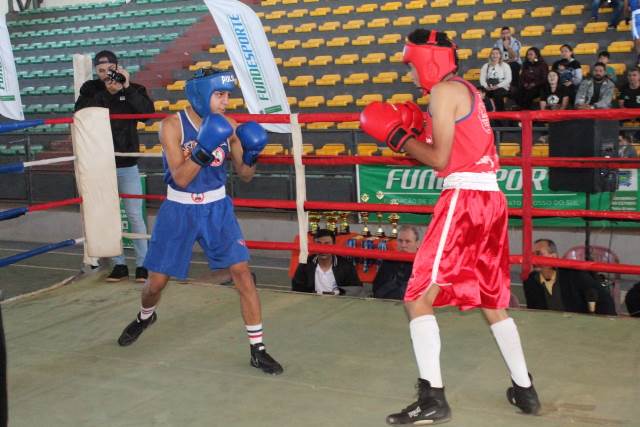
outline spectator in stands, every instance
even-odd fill
[[[612,82],[616,83],[617,80],[616,69],[609,65],[610,57],[610,53],[606,50],[602,51],[598,54],[597,62],[600,62],[606,65],[606,72],[607,76]]]
[[[88,107],[107,107],[112,114],[141,114],[154,112],[154,105],[144,86],[131,82],[129,72],[119,64],[116,56],[113,52],[105,50],[96,54],[93,63],[98,78],[84,83],[80,90],[80,95],[75,104],[75,111]],[[112,120],[111,127],[115,152],[139,153],[139,141],[137,131],[137,120]],[[119,193],[142,194],[142,188],[136,157],[115,157]],[[142,211],[142,200],[124,199],[124,206],[132,233],[147,234]],[[143,239],[135,239],[134,244],[136,259],[135,281],[144,282],[149,274],[143,264],[147,249],[147,241]],[[107,279],[110,283],[129,278],[129,274],[124,255],[113,258],[114,267]]]
[[[628,82],[620,88],[620,93],[618,99],[618,104],[620,108],[640,108],[640,69],[634,67],[628,71]]]
[[[413,266],[413,262],[407,262],[384,260],[379,269],[374,280],[372,289],[374,298],[379,298],[403,300],[408,281],[412,271]],[[403,252],[416,253],[420,244],[420,236],[419,232],[415,226],[407,225],[402,225],[398,231],[397,244],[397,250]]]
[[[574,58],[573,49],[569,44],[563,44],[560,49],[561,59],[557,61],[552,65],[552,69],[558,71],[560,76],[560,83],[570,89],[570,102],[573,104],[577,90],[583,78],[581,64]],[[564,69],[560,68],[564,65]],[[570,77],[566,75],[570,73]]]
[[[583,313],[615,314],[612,297],[599,283],[592,275],[587,272],[578,270],[540,266],[535,266],[533,270],[523,284],[528,309],[552,310]],[[558,258],[557,247],[553,241],[548,239],[539,239],[534,243],[533,254],[539,256]]]
[[[511,83],[514,87],[518,87],[518,78],[521,67],[521,62],[520,55],[521,43],[516,38],[512,36],[510,27],[504,26],[501,30],[501,38],[495,43],[494,47],[499,49],[502,55],[502,59],[511,67],[512,83]]]
[[[637,157],[637,153],[633,145],[633,136],[629,133],[621,132],[620,131],[618,141],[619,139],[618,157],[625,158],[633,158]]]
[[[623,9],[623,0],[605,0],[604,2],[606,7],[610,7],[614,10],[610,21],[608,27],[610,29],[615,29],[622,15]],[[591,13],[591,21],[598,21],[598,11],[601,5],[602,0],[592,0]]]
[[[575,109],[603,109],[610,108],[612,103],[615,86],[606,76],[606,66],[601,63],[596,63],[592,68],[592,77],[582,81],[576,95],[575,104]]]
[[[568,108],[569,104],[569,90],[564,86],[559,84],[559,76],[556,71],[550,70],[547,75],[547,83],[543,87],[540,94],[540,110],[563,110]]]
[[[508,95],[512,79],[510,66],[503,61],[501,51],[497,48],[493,48],[489,57],[489,61],[482,66],[480,72],[480,84],[486,91],[487,97],[493,100],[497,111],[504,111],[504,97]]]
[[[352,262],[342,257],[329,254],[317,254],[309,257],[306,264],[299,264],[292,280],[292,291],[334,295],[345,295],[345,286],[362,286],[356,270]],[[335,234],[327,229],[319,229],[314,238],[315,243],[328,245],[335,244]]]
[[[532,108],[534,100],[539,97],[542,89],[547,83],[548,66],[542,57],[539,49],[535,47],[531,47],[527,51],[525,62],[523,63],[518,91],[517,102],[521,109],[528,110]]]
[[[634,284],[632,288],[628,291],[625,297],[625,303],[628,312],[630,316],[636,317],[640,317],[640,282]]]

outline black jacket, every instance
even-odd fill
[[[315,293],[315,272],[317,265],[317,256],[315,255],[308,258],[307,264],[299,264],[292,280],[292,291],[312,293]],[[341,294],[345,293],[340,287],[347,286],[362,286],[356,270],[352,262],[344,258],[335,255],[332,270]]]
[[[589,313],[588,306],[588,300],[596,300],[596,314],[603,314],[616,315],[615,306],[612,298],[607,289],[602,287],[600,284],[592,275],[585,271],[566,269],[557,269],[556,286],[559,285],[561,293],[564,310],[568,312]],[[523,285],[528,309],[548,309],[545,294],[545,288],[539,278],[539,272],[533,271],[525,281]]]
[[[408,281],[412,273],[413,263],[409,262],[392,261],[384,260],[374,279],[372,289],[374,298],[381,298],[403,300]]]
[[[80,90],[80,95],[75,104],[74,111],[89,107],[101,107],[108,108],[111,114],[141,114],[154,112],[154,106],[144,86],[133,83],[127,88],[113,95],[108,92],[103,81],[97,79],[84,82]],[[137,120],[111,120],[111,126],[115,152],[139,152],[139,142],[137,130]],[[116,167],[129,167],[137,164],[137,158],[121,157],[116,157]]]

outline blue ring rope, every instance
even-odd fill
[[[0,267],[4,267],[22,260],[57,249],[69,246],[72,246],[76,244],[76,239],[69,239],[56,243],[50,244],[33,249],[29,251],[24,252],[14,255],[0,259]]]

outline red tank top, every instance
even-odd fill
[[[454,138],[449,161],[445,169],[436,174],[440,177],[445,177],[456,172],[472,172],[476,173],[489,172],[496,172],[499,168],[499,162],[494,143],[494,137],[483,101],[475,87],[461,78],[457,77],[450,80],[464,84],[472,95],[472,107],[469,114],[456,121]]]

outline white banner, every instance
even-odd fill
[[[16,120],[24,120],[24,116],[21,101],[16,69],[5,15],[0,15],[0,115]]]
[[[220,32],[228,54],[239,82],[248,111],[253,114],[290,114],[289,106],[280,75],[261,23],[254,11],[248,5],[236,0],[204,0],[212,15]],[[282,124],[266,124],[265,128],[271,132],[290,133],[290,126]]]

